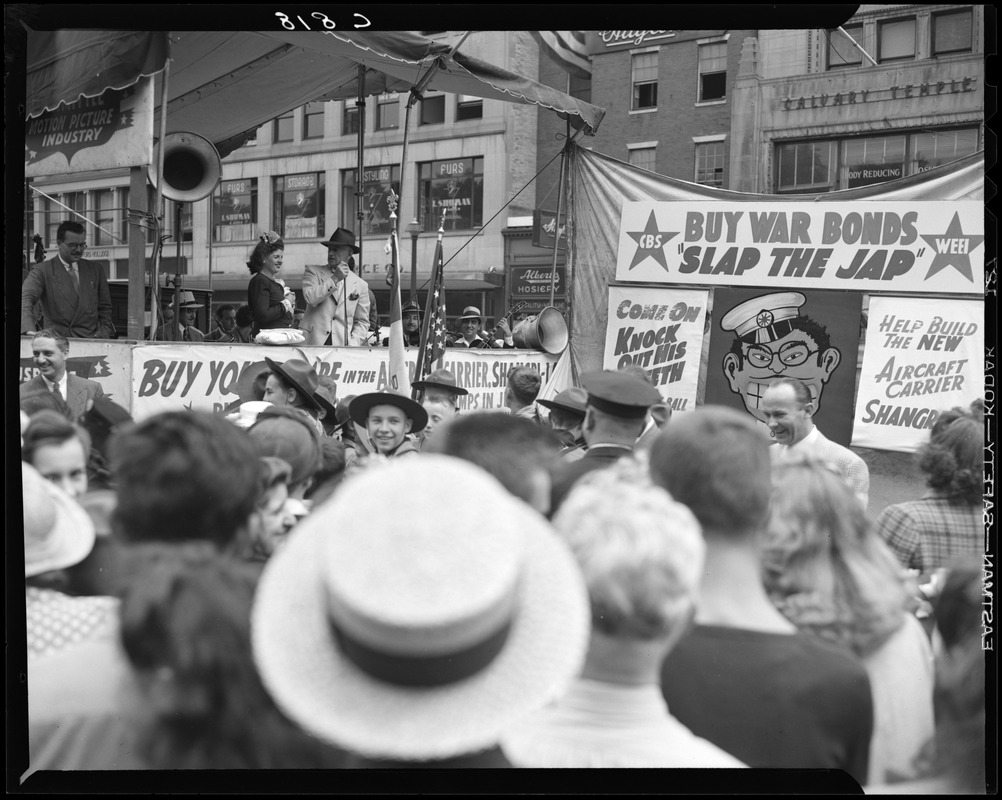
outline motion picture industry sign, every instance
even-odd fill
[[[87,171],[112,168],[144,166],[152,162],[153,124],[151,83],[149,78],[123,90],[108,90],[96,97],[80,99],[27,120],[25,132],[25,175],[29,178],[61,173]]]

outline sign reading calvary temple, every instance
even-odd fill
[[[984,294],[984,204],[976,201],[945,201],[814,203],[625,202],[622,211],[616,273],[616,280],[655,283],[811,288],[903,293]]]

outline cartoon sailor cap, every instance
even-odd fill
[[[751,344],[759,344],[775,341],[793,330],[792,320],[798,317],[800,308],[806,301],[805,296],[798,292],[781,292],[752,298],[734,307],[720,321],[721,329],[734,331],[741,340]]]

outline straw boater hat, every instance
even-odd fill
[[[284,713],[312,734],[368,758],[428,761],[481,751],[497,744],[502,734],[515,720],[558,697],[580,670],[588,642],[590,618],[587,591],[574,558],[544,518],[506,492],[490,475],[459,459],[428,454],[417,461],[400,460],[380,464],[349,479],[353,491],[336,494],[304,520],[266,566],[260,580],[251,619],[254,657],[263,682]],[[375,503],[359,515],[357,497],[394,497],[393,503]]]
[[[463,309],[462,316],[458,317],[458,321],[471,318],[475,318],[480,320],[482,325],[484,321],[484,318],[479,308],[472,306],[468,306]]]
[[[329,240],[320,242],[329,249],[338,246],[349,246],[354,254],[360,253],[360,248],[355,245],[356,240],[355,235],[352,231],[342,227],[338,227],[331,236]]]
[[[179,306],[183,308],[202,308],[203,306],[195,301],[195,297],[192,291],[181,291],[179,298]]]
[[[424,380],[416,381],[412,383],[412,387],[416,388],[423,391],[429,388],[436,388],[443,389],[454,395],[468,395],[469,393],[466,389],[459,387],[456,377],[450,370],[444,369],[437,369],[429,374]]]
[[[571,387],[561,391],[551,400],[538,399],[537,403],[551,410],[558,410],[582,416],[586,413],[588,394],[583,388]]]
[[[372,407],[383,404],[395,406],[401,409],[412,422],[410,433],[416,433],[424,428],[428,420],[428,414],[422,406],[410,398],[398,393],[384,391],[369,393],[357,396],[350,403],[348,408],[351,419],[357,424],[365,428],[367,424],[369,411]]]
[[[93,549],[96,535],[94,525],[86,511],[64,491],[42,477],[34,467],[22,461],[22,474],[24,531],[25,578],[73,566],[84,560]]]
[[[294,359],[281,363],[266,357],[265,361],[270,369],[277,374],[289,385],[297,390],[307,404],[318,410],[322,409],[327,410],[329,403],[321,403],[317,396],[316,392],[319,385],[319,378],[314,368],[306,361],[299,359]],[[332,405],[329,410],[334,410]]]

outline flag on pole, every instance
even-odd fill
[[[435,369],[443,366],[446,343],[446,323],[447,317],[444,284],[444,267],[443,250],[444,217],[438,232],[438,238],[434,258],[432,281],[427,297],[419,350],[419,356],[415,371],[415,382],[421,380]]]
[[[591,63],[587,49],[584,32],[580,31],[532,31],[533,35],[544,52],[567,72],[581,78],[590,78],[592,71]]]
[[[390,300],[389,364],[388,387],[391,391],[411,396],[410,380],[406,365],[402,321],[400,286],[399,245],[396,226],[396,197],[392,196],[389,202],[391,211],[390,216],[391,231],[389,244],[391,252],[392,277]]]

